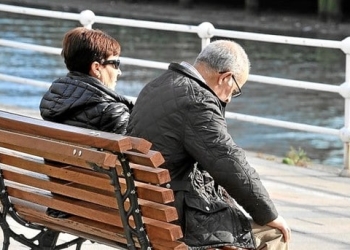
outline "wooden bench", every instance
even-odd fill
[[[189,248],[180,240],[183,236],[180,226],[176,224],[178,217],[176,209],[172,204],[174,197],[173,191],[165,187],[170,181],[169,171],[158,167],[165,161],[159,152],[151,150],[151,143],[143,139],[131,137],[59,124],[6,112],[0,110],[0,197],[2,206],[0,222],[4,237],[3,250],[9,249],[11,238],[34,250],[51,249],[63,249],[75,245],[78,250],[87,240],[117,248],[138,249],[180,250]],[[10,217],[21,226],[36,230],[35,236],[28,236],[16,233],[9,221]],[[54,218],[46,214],[47,207],[70,214],[68,218]],[[57,240],[61,232],[75,236],[70,240],[61,244]],[[233,247],[225,247],[222,249],[237,249]]]
[[[178,240],[182,237],[181,228],[174,223],[177,219],[176,209],[170,204],[175,200],[172,190],[161,186],[171,181],[167,169],[157,168],[165,161],[160,153],[150,150],[151,144],[143,139],[129,137],[54,123],[0,111],[0,158],[1,176],[0,180],[2,209],[1,214],[1,225],[4,236],[3,249],[8,249],[11,238],[33,249],[62,249],[73,244],[79,249],[84,241],[88,240],[111,246],[132,249],[187,249],[186,245]],[[8,215],[25,227],[38,230],[38,234],[31,238],[16,233],[8,224]],[[46,213],[47,207],[68,213],[70,217],[62,219],[50,217]],[[58,231],[77,236],[73,240],[56,246]]]

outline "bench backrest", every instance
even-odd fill
[[[1,174],[0,183],[3,194],[1,198],[4,211],[36,225],[43,225],[53,230],[65,232],[84,238],[112,246],[127,246],[131,249],[136,248],[145,249],[150,246],[154,249],[187,249],[186,245],[179,241],[182,236],[181,228],[174,223],[178,219],[176,209],[171,205],[174,200],[173,190],[162,187],[170,181],[169,171],[158,167],[165,161],[159,152],[150,150],[151,144],[145,140],[131,137],[59,124],[0,111],[0,162]],[[48,207],[71,214],[70,218],[62,219],[47,216],[45,212]]]

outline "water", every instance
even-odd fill
[[[344,125],[344,99],[337,94],[304,90],[250,82],[244,86],[242,95],[229,104],[227,110],[245,114],[296,122],[339,129]],[[344,81],[345,55],[339,50],[273,44],[238,40],[245,48],[250,58],[252,66],[251,73],[255,74],[339,85]],[[229,130],[236,143],[248,150],[284,157],[291,147],[304,149],[312,162],[330,165],[341,168],[343,163],[343,145],[339,138],[326,135],[309,133],[255,124],[233,120],[228,120]],[[195,34],[180,33],[103,25],[96,24],[94,27],[105,31],[119,40],[122,46],[122,56],[133,58],[156,60],[162,62],[180,61],[184,60],[192,63],[195,57],[200,50],[200,41]],[[74,27],[80,26],[79,22],[32,17],[22,15],[1,13],[0,25],[1,29],[1,38],[11,40],[60,48],[62,38],[65,32]],[[60,56],[12,48],[0,47],[0,73],[49,82],[56,78],[66,74],[66,68]],[[13,105],[37,110],[42,95],[46,89],[6,82],[0,82],[0,104]],[[161,70],[122,65],[123,74],[118,82],[116,91],[126,95],[136,96],[145,84],[163,71]]]

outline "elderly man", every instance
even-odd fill
[[[179,220],[184,232],[184,241],[194,249],[204,249],[229,245],[252,249],[287,249],[291,234],[286,222],[277,212],[274,205],[254,168],[250,166],[246,159],[244,151],[235,144],[227,130],[224,114],[225,106],[231,99],[240,95],[243,86],[247,80],[250,69],[250,63],[247,55],[243,48],[235,42],[226,40],[219,40],[211,43],[203,49],[197,57],[193,65],[186,62],[170,64],[166,72],[146,85],[140,93],[130,118],[127,133],[133,136],[142,137],[152,142],[154,150],[160,151],[165,159],[164,168],[169,169],[172,180],[171,186],[175,192],[175,204],[179,213]],[[250,215],[252,221],[247,219],[234,205],[230,196]],[[231,213],[225,214],[226,209],[222,202],[231,204]]]

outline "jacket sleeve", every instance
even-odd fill
[[[126,135],[126,129],[129,121],[130,113],[129,109],[125,104],[118,102],[120,103],[111,103],[108,105],[104,107],[103,114],[100,121],[101,126],[101,130],[105,131],[109,131],[115,133],[124,135],[125,133]]]
[[[250,215],[257,224],[264,225],[278,217],[278,215],[274,205],[262,183],[258,174],[249,164],[246,159],[244,151],[234,143],[228,131],[225,119],[222,115],[217,102],[209,99],[209,100],[197,102],[189,107],[190,112],[187,112],[184,141],[186,149],[201,165],[201,166],[211,174],[216,183],[224,187],[227,191]]]

